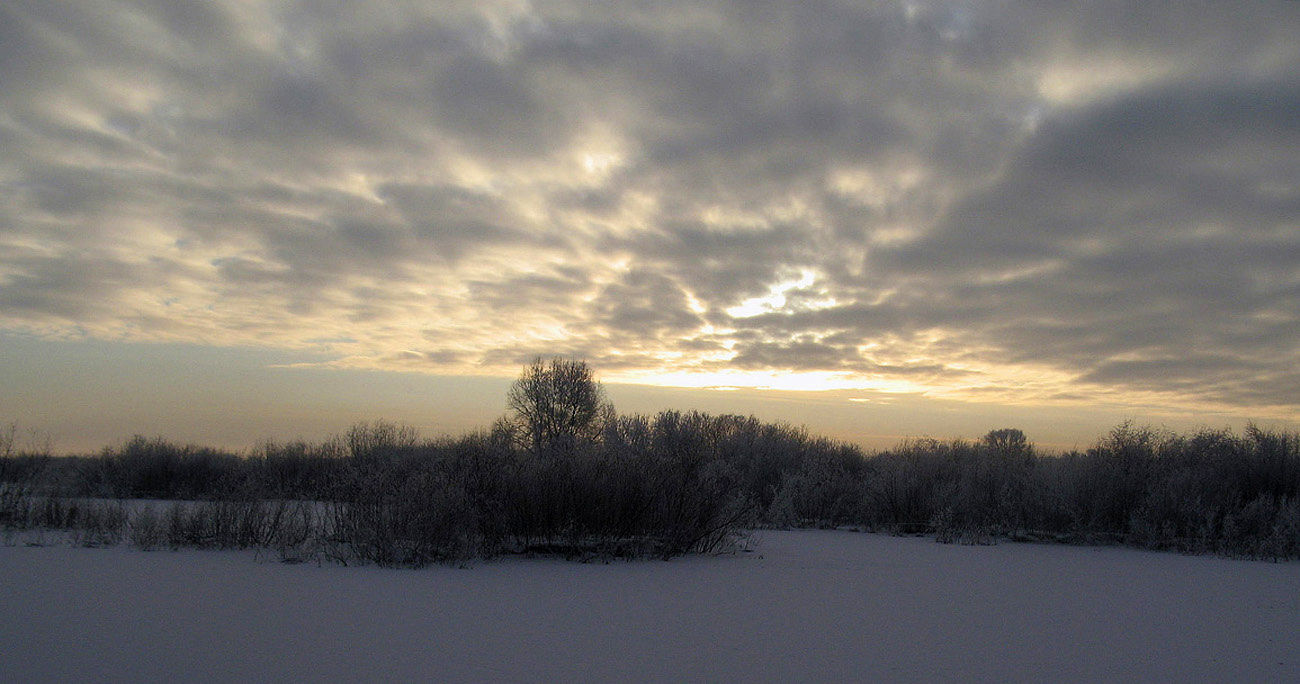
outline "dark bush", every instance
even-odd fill
[[[326,558],[388,565],[458,563],[510,553],[542,553],[581,559],[660,557],[719,550],[750,526],[853,527],[904,534],[925,533],[947,542],[988,543],[1000,538],[1096,543],[1128,543],[1150,548],[1272,559],[1300,557],[1300,435],[1250,426],[1241,434],[1214,429],[1182,436],[1125,422],[1084,452],[1039,454],[1019,429],[995,429],[976,442],[912,439],[881,453],[867,456],[857,447],[809,436],[804,430],[742,416],[666,411],[653,416],[603,416],[599,431],[540,450],[507,421],[456,439],[422,440],[412,428],[385,423],[362,423],[323,444],[265,443],[246,456],[140,437],[94,456],[58,458],[10,453],[0,460],[0,525],[7,530],[54,528],[76,530],[81,543],[99,544],[124,539],[139,547],[274,548],[283,559]],[[136,510],[66,495],[183,499],[189,501]]]

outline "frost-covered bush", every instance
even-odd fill
[[[74,530],[79,543],[102,544],[124,539],[141,548],[271,548],[283,559],[323,558],[390,565],[457,563],[511,553],[542,553],[586,560],[664,556],[719,550],[752,526],[851,527],[905,534],[931,534],[941,541],[987,544],[1001,538],[1092,543],[1128,543],[1150,548],[1257,558],[1300,558],[1300,435],[1250,426],[1241,434],[1219,429],[1179,435],[1125,422],[1086,451],[1040,454],[1019,429],[993,430],[977,441],[910,439],[877,455],[753,417],[669,411],[650,416],[612,414],[603,410],[599,424],[537,449],[511,420],[455,439],[422,440],[413,429],[382,422],[362,423],[324,444],[266,443],[244,456],[140,437],[95,456],[23,461],[0,457],[0,526],[9,531],[44,528]],[[66,496],[87,495],[186,497],[191,500],[132,512],[118,504]]]

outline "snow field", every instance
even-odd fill
[[[547,559],[510,558],[461,569],[438,567],[415,570],[280,564],[248,552],[0,547],[0,682],[1243,682],[1300,682],[1300,564],[1249,562],[1122,549],[1009,544],[981,547],[938,545],[929,539],[824,531],[757,532],[752,552],[721,556],[587,565]]]

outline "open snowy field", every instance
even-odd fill
[[[926,539],[838,532],[759,532],[752,554],[590,565],[552,560],[508,559],[461,569],[386,570],[370,567],[287,565],[255,558],[253,552],[138,552],[124,548],[0,547],[0,682],[1300,682],[1300,564],[1249,562],[1120,549],[1008,544],[986,547],[943,546]]]

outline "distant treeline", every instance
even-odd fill
[[[583,558],[660,557],[721,550],[737,533],[756,527],[850,527],[901,534],[929,534],[944,542],[993,543],[998,539],[1129,544],[1150,548],[1266,559],[1300,558],[1300,434],[1249,427],[1241,434],[1219,429],[1179,435],[1125,422],[1085,451],[1042,454],[1016,429],[996,429],[977,441],[913,439],[878,454],[752,417],[666,411],[654,416],[606,414],[595,429],[565,433],[565,441],[502,419],[493,428],[455,438],[423,439],[412,429],[387,423],[360,424],[325,443],[266,443],[245,454],[140,437],[92,456],[55,457],[0,441],[0,526],[9,531],[52,527],[94,529],[88,540],[130,542],[138,546],[254,546],[278,549],[286,558],[310,556],[389,565],[418,565],[533,552]],[[199,503],[131,508],[104,499],[173,499]]]

